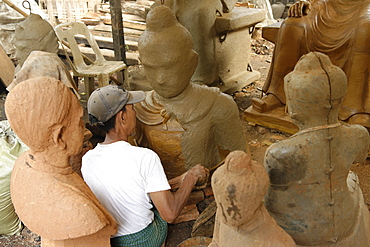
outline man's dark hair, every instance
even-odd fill
[[[115,127],[115,119],[117,114],[121,111],[126,112],[126,110],[125,105],[124,107],[108,120],[104,123],[98,122],[98,120],[93,115],[89,114],[89,118],[90,122],[97,122],[96,126],[100,129],[104,131],[107,133],[112,129]],[[95,121],[91,120],[95,118]]]

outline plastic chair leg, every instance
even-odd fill
[[[86,100],[88,99],[90,95],[94,90],[95,89],[94,80],[96,78],[92,77],[84,77],[85,90],[86,96]]]

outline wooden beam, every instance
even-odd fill
[[[139,64],[138,57],[138,53],[136,52],[128,52],[127,54],[126,52],[127,60],[127,64],[125,65],[130,66],[137,65]],[[95,59],[95,55],[91,47],[80,47],[81,52],[84,56],[84,59],[89,60],[91,60],[90,61]],[[105,59],[109,61],[116,61],[114,53],[114,51],[109,49],[100,49]],[[68,55],[72,58],[73,58],[71,51],[69,48],[65,48],[65,50],[62,50],[64,49],[60,46],[58,51],[58,55],[62,56],[66,56],[65,51],[66,51]]]
[[[124,34],[122,18],[122,11],[121,0],[110,0],[110,8],[112,32],[113,40],[114,52],[116,60],[121,61],[125,61],[123,62],[127,65],[126,53],[125,48]],[[130,89],[126,81],[125,83],[125,78],[127,74],[125,69],[124,74],[120,73],[117,73],[117,77],[118,81],[120,81],[125,88]]]
[[[275,109],[265,113],[260,113],[253,109],[253,106],[251,106],[245,110],[244,113],[245,120],[263,126],[270,128],[279,130],[286,133],[292,134],[296,133],[299,129],[298,128],[295,124],[293,124],[289,116],[285,111],[285,107],[279,107]]]
[[[21,9],[8,0],[3,0],[4,4],[5,3],[12,8],[25,17],[28,17],[28,14],[26,13]]]
[[[125,48],[124,35],[123,27],[122,12],[121,0],[110,0],[110,7],[111,21],[113,41],[114,50],[116,59],[122,61],[126,62]]]

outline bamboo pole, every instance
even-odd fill
[[[8,0],[3,0],[4,4],[5,3],[12,8],[25,17],[28,17],[28,14],[26,13],[21,9]]]

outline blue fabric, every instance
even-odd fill
[[[167,222],[162,219],[159,214],[158,210],[153,210],[154,214],[154,218],[153,222],[144,229],[138,232],[131,234],[113,238],[110,239],[111,247],[160,247],[166,239],[167,235],[167,228],[168,230]]]

